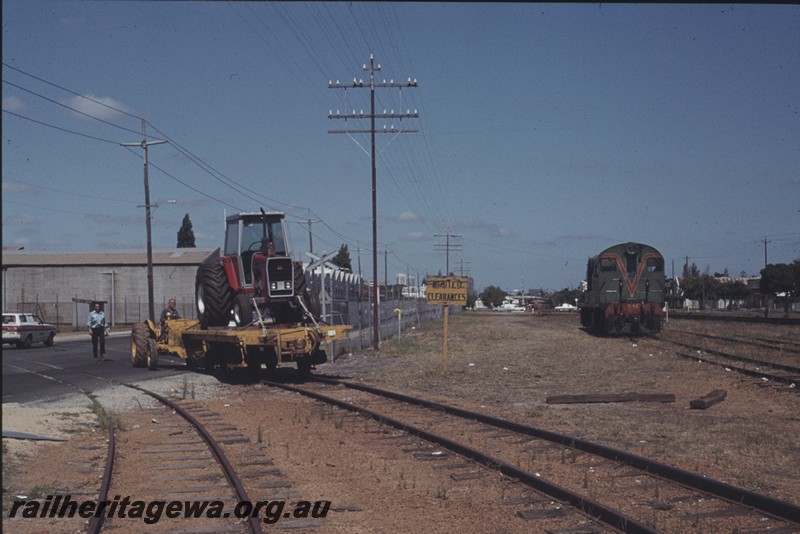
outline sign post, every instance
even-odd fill
[[[468,282],[468,278],[451,276],[446,277],[438,276],[427,276],[427,287],[426,300],[428,304],[440,304],[444,306],[443,313],[444,325],[442,363],[442,370],[446,372],[447,364],[448,340],[448,329],[449,305],[466,306],[467,302]]]

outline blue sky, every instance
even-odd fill
[[[800,258],[800,7],[793,5],[706,5],[427,3],[134,2],[5,0],[3,4],[2,246],[24,246],[26,250],[128,250],[146,247],[142,150],[119,145],[141,141],[141,119],[145,119],[148,139],[169,139],[170,143],[149,147],[151,204],[160,203],[153,215],[153,248],[172,249],[184,214],[189,213],[199,248],[222,246],[224,213],[264,209],[286,211],[296,257],[308,260],[310,218],[315,253],[334,252],[345,242],[368,279],[372,274],[371,172],[369,135],[329,134],[331,129],[367,129],[370,122],[331,120],[328,112],[369,111],[369,89],[328,89],[328,81],[366,79],[370,53],[381,66],[377,81],[417,79],[416,88],[376,89],[376,111],[418,111],[419,120],[378,120],[377,126],[417,129],[417,133],[379,134],[377,172],[379,273],[437,273],[445,270],[444,234],[451,233],[450,271],[473,275],[477,287],[560,289],[579,286],[587,258],[618,242],[637,241],[658,247],[677,274],[687,256],[703,270],[756,274],[763,268],[765,238],[770,264]]]

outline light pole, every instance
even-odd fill
[[[154,301],[153,276],[152,251],[151,226],[151,207],[149,193],[148,168],[148,147],[152,145],[168,143],[164,140],[146,141],[145,124],[144,119],[142,119],[142,130],[143,140],[139,143],[121,143],[122,146],[129,147],[140,146],[144,151],[144,181],[146,220],[147,248],[147,272],[148,294],[148,308],[149,318],[151,322],[155,322]]]

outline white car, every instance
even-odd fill
[[[57,326],[43,322],[36,314],[22,313],[3,313],[2,336],[2,344],[14,344],[18,348],[28,348],[34,343],[43,343],[48,347],[53,345]]]

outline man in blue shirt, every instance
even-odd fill
[[[93,356],[98,361],[104,361],[105,347],[105,332],[107,325],[105,315],[101,308],[100,302],[94,302],[94,309],[90,311],[87,323],[92,340]],[[98,343],[99,345],[99,354],[98,351]]]

